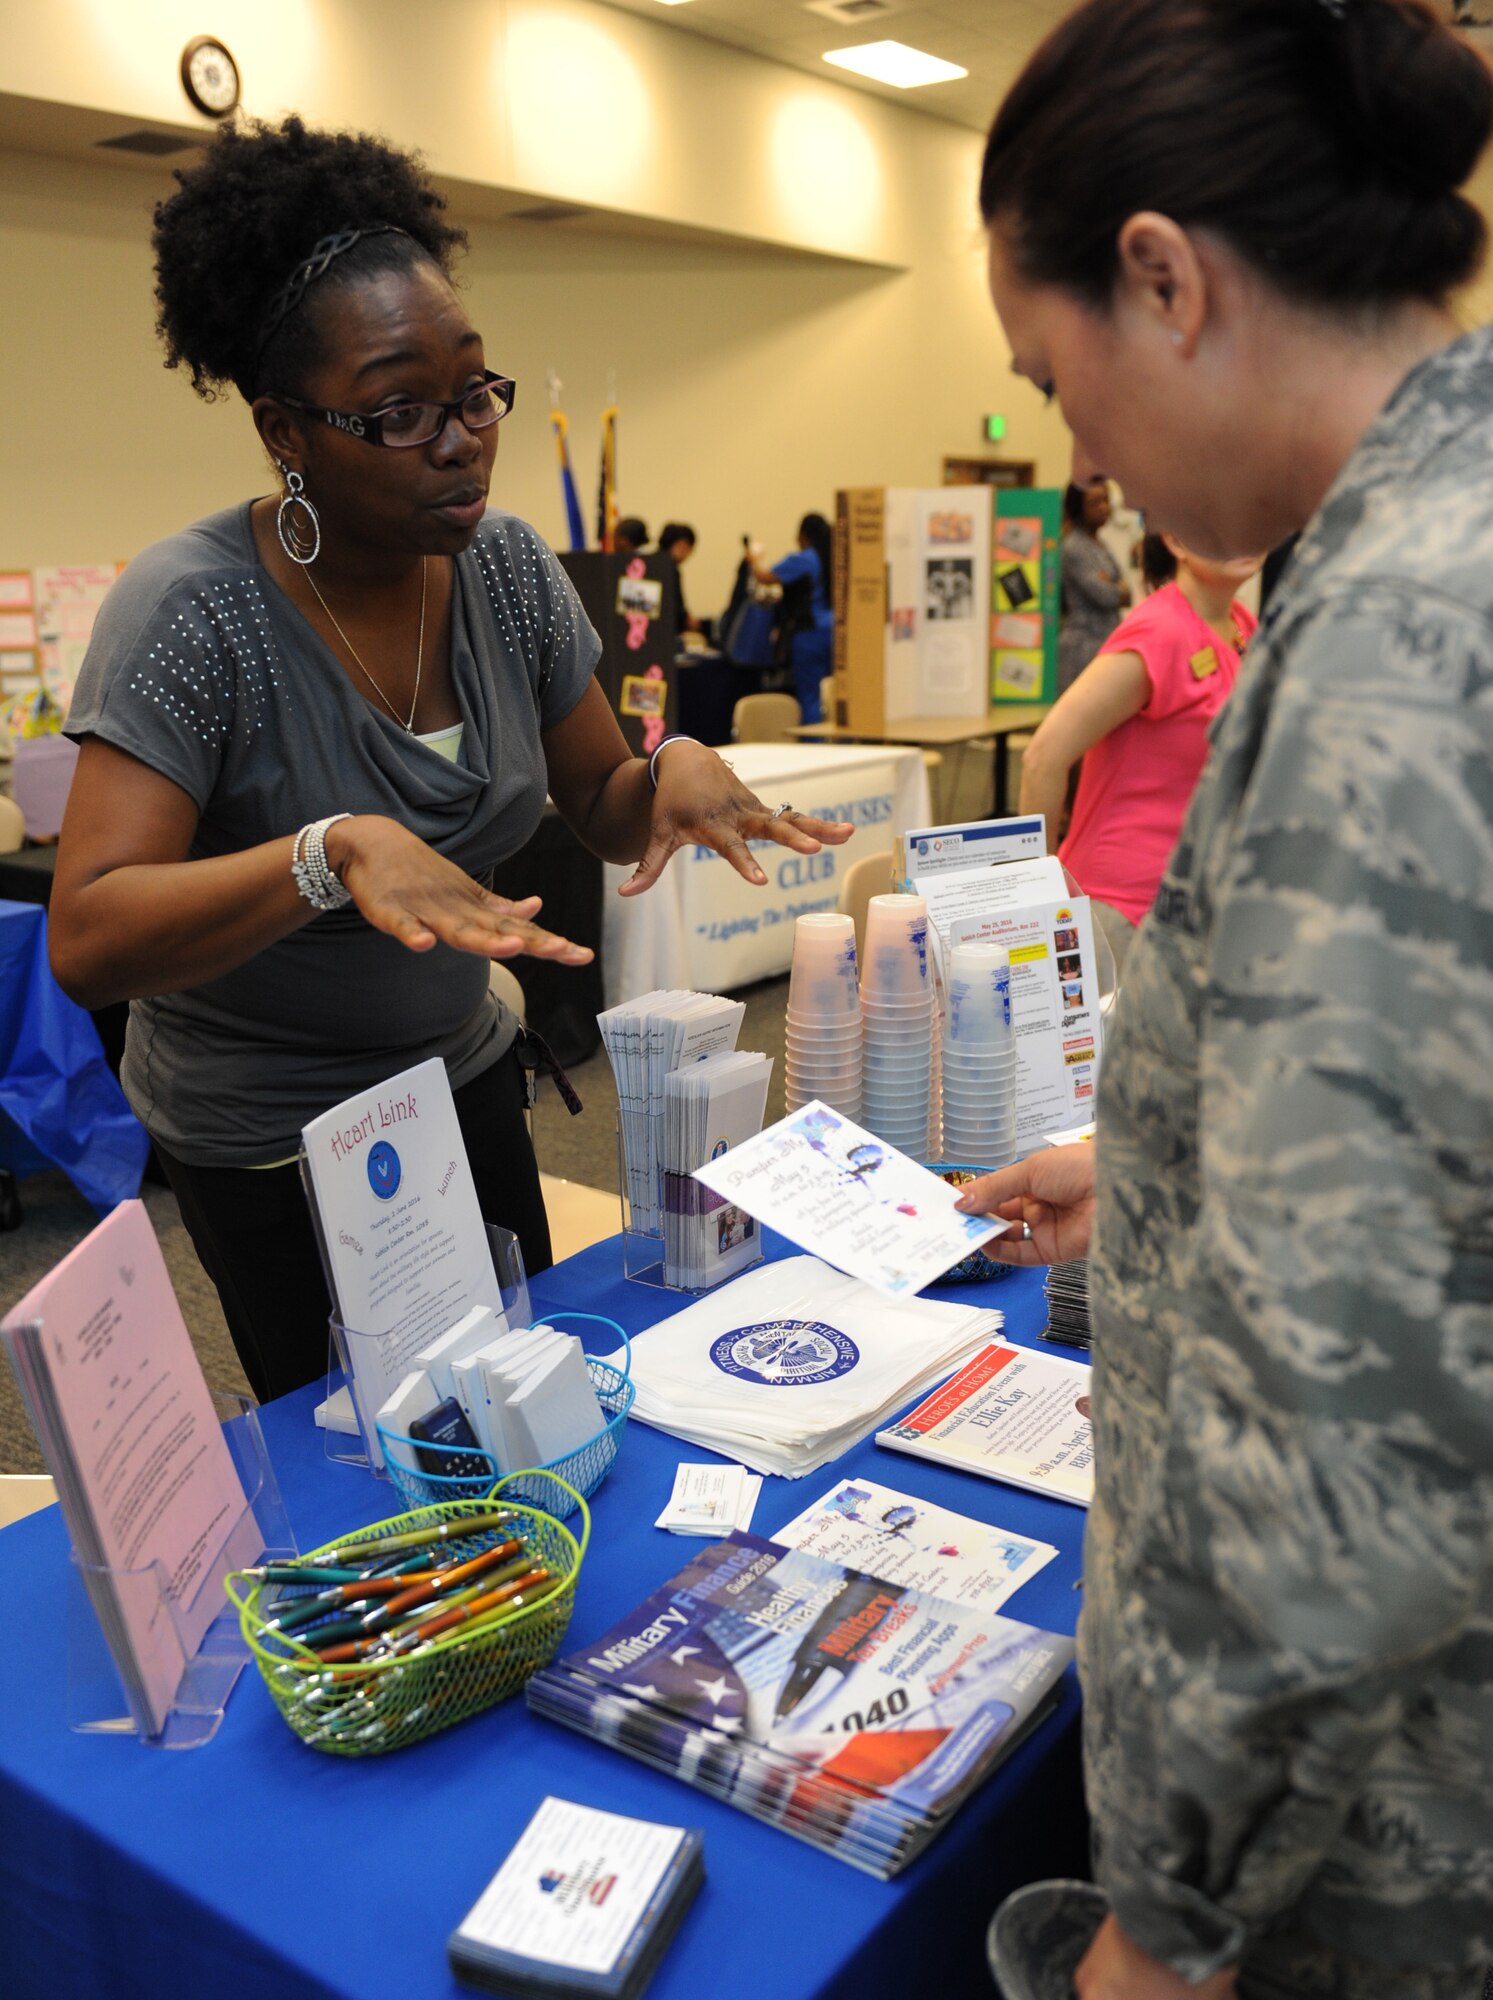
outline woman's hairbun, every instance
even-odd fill
[[[1088,0],[1049,34],[1003,102],[989,133],[982,172],[980,205],[987,223],[1001,223],[1028,278],[1061,285],[1096,306],[1108,301],[1117,276],[1117,238],[1127,216],[1150,209],[1219,235],[1284,293],[1343,313],[1415,298],[1440,304],[1478,269],[1487,236],[1483,217],[1460,192],[1493,132],[1493,72],[1422,0]]]
[[[249,400],[270,386],[296,394],[319,357],[314,302],[324,289],[428,258],[447,274],[465,234],[442,220],[445,203],[415,157],[368,135],[315,130],[292,115],[277,126],[254,120],[220,129],[197,165],[176,171],[178,191],[154,210],[158,323],[169,366],[187,366],[196,392],[210,398],[230,382]],[[321,240],[337,232],[380,229],[348,250],[266,340],[270,308],[294,271]]]

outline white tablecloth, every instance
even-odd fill
[[[750,885],[711,849],[693,848],[675,854],[658,884],[641,898],[623,899],[615,892],[632,870],[608,865],[604,873],[603,962],[605,997],[609,1006],[658,987],[723,992],[788,971],[797,916],[836,907],[844,869],[868,855],[890,851],[897,832],[928,824],[932,809],[921,751],[892,745],[742,744],[722,750],[740,777],[771,809],[788,800],[798,809],[828,819],[850,819],[857,831],[847,844],[805,857],[766,841],[753,846],[769,882],[764,888]]]

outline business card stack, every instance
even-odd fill
[[[547,1797],[474,1907],[448,1939],[448,1960],[460,1980],[524,2000],[634,2000],[643,1993],[704,1879],[703,1842],[700,1832],[625,1817]]]
[[[1046,1712],[1074,1650],[1072,1640],[746,1534],[736,1533],[706,1548],[608,1632],[530,1678],[525,1696],[533,1712],[616,1748],[884,1880],[899,1872],[938,1834],[961,1804]]]
[[[664,1079],[675,1071],[710,1056],[734,1050],[745,1004],[686,990],[660,989],[598,1015],[598,1024],[613,1070],[618,1094],[626,1186],[632,1230],[654,1236],[662,1233],[663,1209],[660,1172]]]
[[[1092,1347],[1088,1284],[1088,1265],[1085,1259],[1049,1266],[1045,1282],[1048,1311],[1047,1338],[1064,1344],[1084,1348]]]
[[[391,1435],[416,1440],[415,1458],[420,1468],[437,1476],[480,1475],[487,1457],[501,1474],[551,1464],[578,1450],[607,1423],[592,1385],[580,1342],[547,1325],[509,1330],[488,1308],[478,1308],[417,1358],[424,1364],[407,1374],[378,1411],[378,1421]]]
[[[690,1178],[695,1170],[761,1131],[773,1062],[767,1055],[737,1051],[710,1056],[664,1077],[663,1124],[659,1153],[663,1174],[664,1283],[685,1290],[706,1290],[761,1259],[761,1235],[756,1221],[743,1210]]]
[[[730,1457],[758,1472],[798,1477],[817,1469],[875,1428],[993,1338],[1003,1322],[1000,1312],[918,1299],[894,1301],[815,1258],[802,1256],[762,1265],[644,1332],[632,1342],[633,1416],[676,1437]]]

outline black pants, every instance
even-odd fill
[[[255,1397],[264,1402],[326,1375],[331,1302],[298,1165],[258,1170],[202,1167],[183,1163],[158,1144],[157,1149],[197,1253],[217,1290],[235,1348]],[[554,1260],[531,1142],[523,1119],[525,1079],[512,1050],[453,1095],[483,1217],[517,1234],[529,1274],[547,1269]]]

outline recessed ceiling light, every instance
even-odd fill
[[[825,53],[826,62],[898,88],[909,88],[961,78],[969,74],[967,69],[893,40],[882,40]]]

